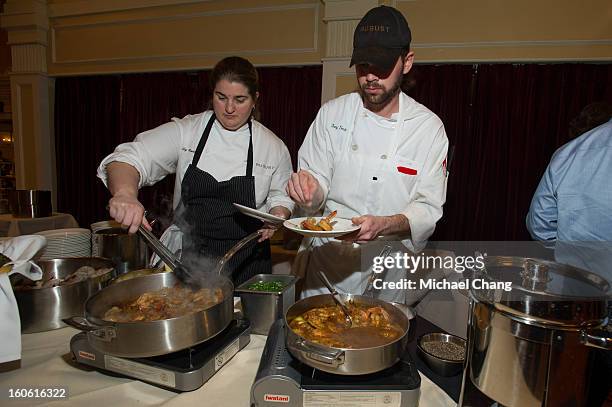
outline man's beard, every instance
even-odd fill
[[[367,82],[360,86],[360,93],[366,107],[373,112],[378,112],[385,108],[399,92],[402,81],[402,77],[401,75],[391,88],[387,90],[376,82],[367,83]],[[372,89],[380,89],[384,91],[379,94],[368,94],[365,90],[369,88]]]

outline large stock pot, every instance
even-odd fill
[[[72,284],[24,291],[16,291],[15,296],[19,309],[22,333],[34,333],[62,328],[66,326],[61,320],[74,315],[82,315],[87,298],[107,285],[115,275],[114,264],[110,259],[95,257],[81,257],[79,258],[62,258],[36,261],[43,271],[43,280],[58,278],[62,279],[67,277],[83,266],[89,266],[97,269],[108,268],[107,272],[102,275]]]
[[[597,275],[590,272],[555,262],[529,258],[496,256],[484,258],[485,268],[475,273],[474,278],[487,282],[512,282],[512,291],[471,288],[467,354],[460,405],[471,405],[468,400],[472,385],[489,398],[506,407],[586,406],[589,380],[594,348],[610,349],[610,336],[603,330],[607,322],[610,283]]]

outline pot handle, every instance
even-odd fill
[[[73,316],[73,317],[62,319],[63,322],[72,327],[82,331],[90,333],[104,341],[109,342],[116,337],[116,332],[114,327],[110,326],[101,326],[93,324],[85,318],[80,316]]]
[[[214,275],[215,274],[221,275],[225,265],[242,247],[251,242],[261,237],[263,233],[260,229],[244,238],[237,243],[232,247],[229,250],[219,261],[214,271]]]
[[[99,328],[98,326],[91,325],[87,319],[83,317],[79,316],[74,316],[69,318],[61,319],[64,323],[72,327],[82,331],[89,332],[93,331]]]
[[[311,360],[315,362],[323,363],[331,365],[335,368],[343,364],[345,359],[345,352],[341,350],[332,351],[326,352],[317,348],[315,348],[306,343],[302,340],[298,340],[294,342],[295,347],[300,351],[301,351],[304,357]]]
[[[612,350],[612,336],[604,331],[590,332],[583,330],[580,333],[580,339],[581,343],[587,346],[601,349],[606,350]]]

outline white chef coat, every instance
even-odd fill
[[[139,187],[155,184],[169,174],[176,173],[173,206],[175,210],[181,198],[181,183],[193,156],[212,111],[207,111],[199,114],[188,115],[181,119],[176,118],[156,128],[138,134],[133,142],[123,143],[116,147],[115,151],[103,160],[98,169],[98,177],[107,185],[106,165],[113,161],[129,163],[140,173]],[[295,203],[287,196],[285,188],[292,171],[291,160],[288,149],[281,139],[259,122],[252,120],[253,149],[256,204],[258,210],[267,212],[272,208],[280,205],[292,211]],[[224,181],[236,176],[245,176],[249,141],[249,130],[247,124],[235,131],[229,131],[223,128],[219,122],[215,121],[197,167],[209,173],[219,181]],[[162,236],[162,240],[175,253],[181,246],[181,234],[176,225],[172,225]]]
[[[448,142],[442,122],[435,114],[405,94],[400,92],[399,112],[390,119],[376,119],[365,109],[359,93],[351,93],[328,102],[321,108],[300,149],[298,161],[299,168],[310,171],[318,180],[324,192],[324,214],[337,209],[339,217],[346,218],[369,214],[379,216],[404,214],[410,223],[410,235],[398,237],[409,252],[416,253],[423,249],[441,216],[446,194],[446,160]],[[360,294],[365,288],[369,270],[361,270],[361,245],[341,243],[333,239],[304,239],[293,272],[306,278],[303,296],[325,293],[325,289],[311,271],[317,269],[324,270],[340,291]],[[406,302],[405,292],[381,293],[383,299]],[[399,279],[404,271],[390,269],[386,279]],[[371,133],[376,126],[381,128],[375,133]],[[395,131],[387,131],[390,125]],[[373,140],[380,141],[375,146]]]

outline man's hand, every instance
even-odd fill
[[[410,231],[410,226],[407,218],[401,214],[389,216],[376,216],[367,214],[362,216],[354,217],[351,219],[354,225],[361,225],[360,229],[352,233],[337,238],[340,240],[351,241],[359,243],[365,243],[374,240],[380,236],[401,233],[406,233]]]
[[[291,198],[300,206],[311,209],[319,207],[323,200],[323,192],[317,179],[309,172],[305,170],[301,170],[292,174],[287,185],[286,191]]]

